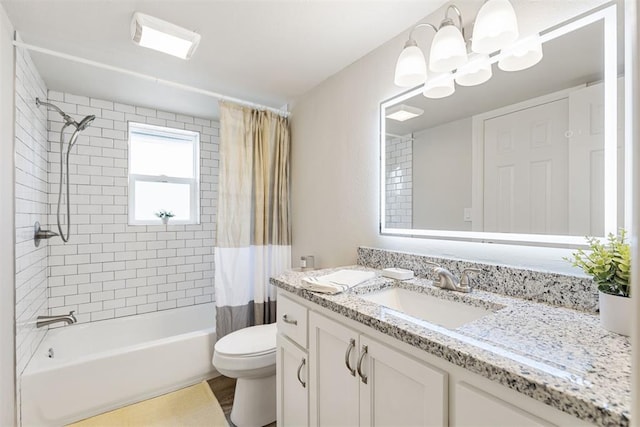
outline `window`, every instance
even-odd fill
[[[195,132],[129,122],[129,224],[138,224],[143,225],[160,224],[160,219],[154,214],[161,210],[171,211],[175,216],[169,222],[175,224],[199,224],[199,134]]]

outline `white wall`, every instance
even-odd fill
[[[35,247],[33,237],[35,221],[46,225],[48,210],[47,175],[48,164],[47,117],[46,111],[38,107],[35,102],[36,97],[42,99],[46,97],[47,89],[27,51],[17,47],[15,66],[15,237],[15,272],[16,360],[17,388],[20,395],[20,376],[46,333],[46,328],[36,328],[34,319],[39,315],[46,315],[48,310],[47,292],[48,288],[47,265],[48,246],[46,241]]]
[[[464,222],[464,209],[472,207],[472,143],[472,117],[462,119],[439,125],[414,134],[413,159],[414,194],[413,201],[413,224],[415,229],[429,229],[471,231],[471,221]],[[446,203],[438,202],[446,199]]]
[[[15,258],[14,237],[15,233],[14,208],[14,106],[14,50],[12,45],[13,35],[13,28],[0,3],[0,218],[4,218],[0,223],[0,292],[0,425],[7,426],[16,424],[15,397],[15,339],[14,335],[15,317],[15,305],[14,301],[15,291],[15,273],[14,268]]]
[[[64,243],[57,237],[50,240],[49,309],[56,314],[76,310],[79,322],[94,321],[209,302],[213,300],[213,246],[218,176],[218,122],[65,93],[49,91],[49,100],[77,119],[93,113],[97,119],[79,136],[70,161],[72,222],[70,242]],[[201,180],[201,223],[197,225],[160,225],[128,225],[128,144],[127,121],[157,125],[200,132]],[[59,142],[62,119],[58,113],[49,111],[49,195],[50,205],[49,228],[56,230],[56,211],[59,181]]]
[[[301,254],[315,254],[317,266],[332,266],[354,263],[356,259],[356,247],[361,245],[408,251],[423,254],[478,260],[562,272],[575,272],[562,258],[569,251],[558,249],[379,236],[379,117],[379,103],[401,92],[393,83],[395,63],[407,36],[405,32],[330,78],[296,101],[292,109],[292,173],[293,265],[297,266]],[[525,33],[549,27],[603,3],[603,0],[588,0],[576,2],[539,2],[522,0],[513,2],[517,12],[521,29]],[[459,5],[466,17],[474,16],[481,2],[460,1]],[[433,24],[442,20],[443,8],[426,19]],[[432,37],[421,33],[419,45]]]

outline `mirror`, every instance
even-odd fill
[[[541,33],[544,57],[537,65],[522,71],[506,72],[498,68],[499,53],[492,56],[493,77],[483,84],[467,87],[457,85],[454,95],[439,99],[425,98],[420,87],[381,103],[381,233],[429,237],[471,239],[565,246],[584,245],[584,236],[605,236],[624,224],[624,190],[623,61],[622,50],[618,45],[615,5]]]

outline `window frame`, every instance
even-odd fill
[[[127,161],[128,167],[127,171],[128,181],[128,225],[161,225],[160,219],[154,220],[135,220],[135,192],[136,182],[156,182],[186,184],[190,184],[190,218],[186,220],[171,219],[169,224],[178,225],[200,225],[200,132],[153,125],[128,121],[128,144]],[[137,131],[145,131],[162,138],[173,138],[192,142],[194,148],[193,153],[193,162],[194,178],[184,178],[162,175],[149,175],[135,174],[131,172],[131,157],[132,135]]]

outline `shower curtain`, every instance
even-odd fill
[[[269,278],[282,272],[291,266],[290,205],[289,201],[290,137],[288,119],[267,111],[260,111],[221,101],[220,167],[215,257],[216,330],[218,338],[244,327],[275,322],[276,311],[275,290],[269,283]]]

